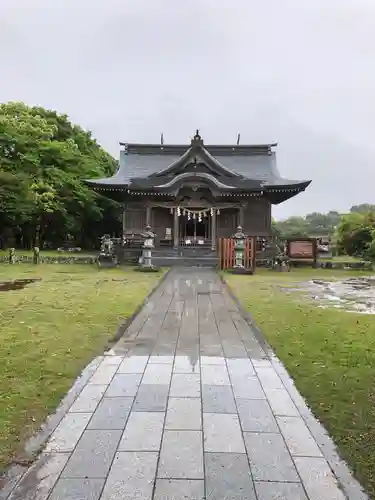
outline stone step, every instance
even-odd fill
[[[212,251],[210,247],[198,248],[191,248],[181,247],[177,249],[169,248],[159,249],[153,249],[152,253],[153,257],[212,257],[216,257],[217,255],[216,251]]]
[[[160,267],[169,267],[178,266],[189,267],[193,266],[198,267],[217,267],[219,262],[217,257],[194,257],[176,256],[172,257],[164,256],[153,256],[152,261],[153,265]]]

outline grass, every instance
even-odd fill
[[[360,262],[365,260],[359,257],[349,256],[343,255],[330,257],[326,257],[323,255],[319,257],[318,260],[322,260],[325,261],[327,260],[337,262]]]
[[[83,368],[95,356],[102,353],[108,342],[115,334],[119,325],[130,316],[161,277],[162,272],[149,274],[136,272],[130,269],[98,270],[97,266],[67,265],[35,265],[20,264],[15,266],[0,265],[0,282],[20,278],[39,277],[42,281],[31,284],[22,290],[0,292],[0,469],[6,468],[21,452],[26,438],[34,433],[48,414],[54,410]]]
[[[65,257],[65,256],[69,257],[73,256],[76,257],[80,257],[93,256],[98,255],[99,251],[91,251],[93,252],[88,251],[74,252],[64,251],[60,252],[56,250],[40,250],[40,257]],[[33,256],[33,250],[21,249],[16,249],[16,256]],[[0,256],[4,256],[9,257],[9,250],[0,250]]]
[[[375,498],[375,316],[359,314],[338,310],[318,308],[315,303],[305,298],[301,300],[300,292],[286,292],[282,287],[295,288],[296,283],[315,277],[333,278],[334,279],[368,273],[357,273],[353,272],[301,269],[286,273],[261,272],[250,278],[232,275],[224,275],[227,281],[244,305],[251,313],[259,326],[295,381],[296,385],[308,402],[314,413],[325,426],[338,446],[341,455],[351,466],[359,480],[368,491],[371,498]]]

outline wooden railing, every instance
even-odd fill
[[[220,268],[224,270],[233,268],[235,265],[235,240],[231,238],[220,238],[218,246],[219,260]],[[244,259],[243,264],[246,269],[251,269],[255,271],[256,260],[255,241],[255,237],[249,237],[245,239]]]

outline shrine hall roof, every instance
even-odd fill
[[[277,144],[267,144],[265,145],[204,145],[204,149],[220,164],[227,169],[229,173],[238,175],[247,180],[259,180],[263,186],[300,186],[303,190],[311,181],[288,180],[281,177],[276,164],[276,154],[272,148]],[[119,187],[131,184],[132,179],[146,178],[161,173],[180,159],[189,149],[189,145],[133,144],[119,143],[125,148],[120,153],[120,163],[118,171],[112,176],[108,178],[87,180],[88,184]]]

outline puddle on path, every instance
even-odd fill
[[[320,279],[314,279],[308,282],[300,283],[298,290],[307,293],[314,300],[318,302],[320,307],[332,307],[345,310],[350,312],[354,312],[366,314],[375,314],[375,276],[367,277],[354,277],[343,280],[331,281]],[[291,288],[286,290],[293,291]]]
[[[27,285],[37,281],[41,281],[41,278],[31,278],[27,279],[20,279],[9,281],[4,282],[0,282],[0,292],[3,292],[15,290],[19,290],[24,289]]]

